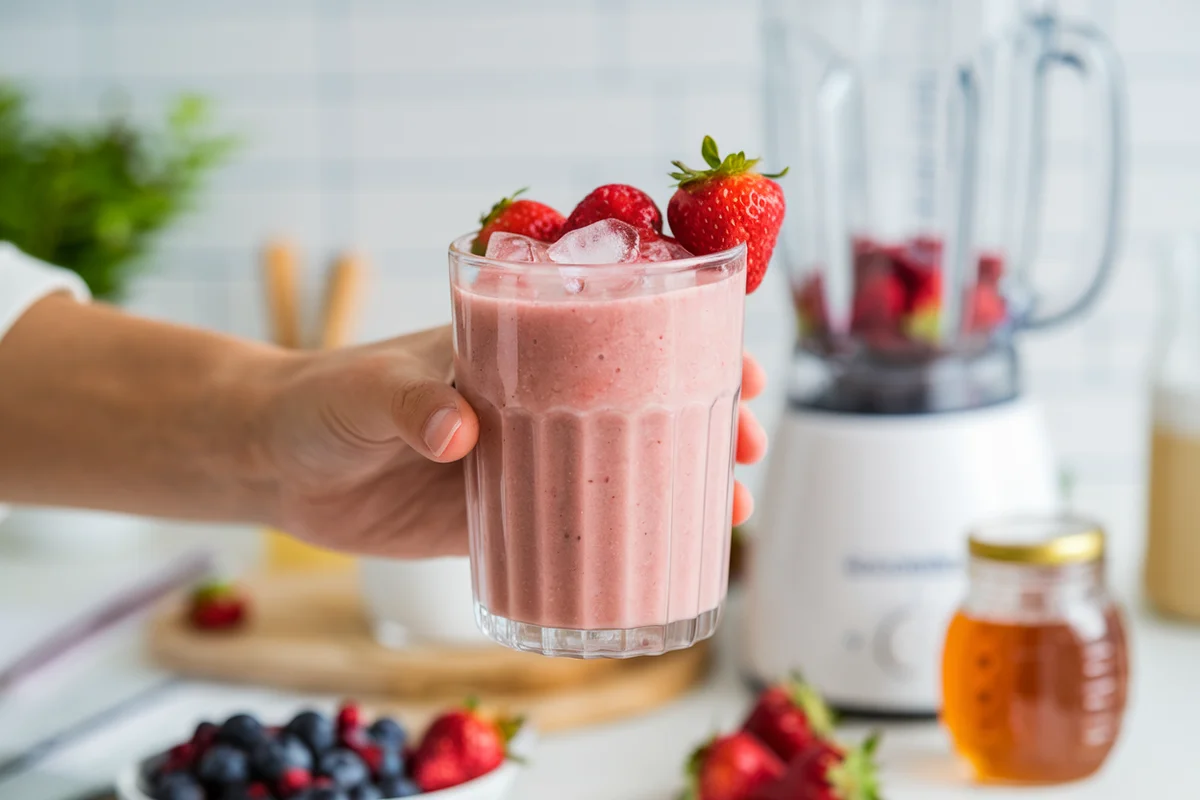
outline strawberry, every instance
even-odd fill
[[[633,226],[642,237],[654,239],[662,235],[663,220],[661,212],[651,198],[644,192],[632,186],[620,184],[608,184],[597,188],[587,195],[572,211],[562,229],[562,234],[607,219],[615,219]]]
[[[798,288],[793,288],[793,297],[798,317],[799,332],[801,337],[823,334],[828,331],[828,315],[825,300],[822,274],[817,271],[807,276]]]
[[[906,313],[903,319],[904,333],[912,339],[935,344],[938,339],[941,314],[941,272],[935,269],[921,273],[921,281],[909,296]]]
[[[721,159],[715,141],[706,135],[702,144],[701,153],[710,170],[694,170],[677,161],[673,162],[679,171],[669,174],[678,181],[678,187],[668,204],[668,218],[672,233],[685,248],[697,255],[711,254],[745,243],[747,248],[747,293],[753,292],[763,280],[785,213],[785,202],[782,188],[771,179],[785,176],[787,169],[773,175],[764,175],[752,170],[760,159],[746,159],[744,152],[732,153]]]
[[[760,695],[753,709],[743,724],[742,729],[755,735],[786,763],[817,740],[825,738],[831,734],[834,722],[833,715],[818,692],[798,675],[793,675],[789,681],[769,688]]]
[[[519,234],[544,242],[553,242],[559,238],[565,219],[559,212],[551,207],[536,201],[516,198],[527,190],[523,188],[512,195],[497,202],[480,220],[481,228],[471,246],[472,254],[485,255],[488,241],[492,233],[501,231]]]
[[[846,752],[827,741],[816,741],[789,763],[784,774],[777,780],[758,789],[750,795],[748,800],[880,800],[880,795],[874,755],[879,739],[878,734],[874,734],[858,747]]]
[[[891,329],[899,319],[904,309],[906,300],[904,288],[899,279],[892,272],[876,269],[866,269],[860,272],[854,295],[851,326],[853,331],[859,332],[871,329]]]
[[[508,718],[492,719],[479,714],[473,701],[469,701],[464,707],[444,713],[432,722],[411,756],[410,763],[411,776],[422,791],[428,792],[452,787],[490,772],[500,766],[508,755],[506,746],[521,724],[521,720]]]
[[[968,304],[965,310],[967,329],[974,332],[983,332],[990,331],[1004,321],[1007,313],[1004,300],[994,284],[980,282],[974,287],[968,297]]]
[[[772,751],[751,733],[740,731],[728,735],[714,738],[693,752],[688,763],[689,786],[683,797],[687,800],[746,800],[754,790],[780,778],[784,772],[784,765]]]
[[[198,586],[192,593],[187,616],[194,627],[204,630],[220,630],[238,627],[244,622],[248,612],[248,599],[229,582],[211,581]]]
[[[998,283],[1003,272],[1004,262],[1003,256],[997,253],[984,253],[979,256],[978,263],[978,268],[979,282],[994,285]]]

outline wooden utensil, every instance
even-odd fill
[[[264,251],[263,262],[264,282],[272,340],[282,347],[293,349],[301,346],[301,330],[299,310],[298,258],[295,246],[287,240],[279,240],[270,243]]]
[[[361,256],[355,253],[345,253],[336,260],[329,273],[324,298],[325,302],[319,341],[319,348],[325,350],[344,346],[350,338],[353,322],[357,318],[360,299],[365,278],[365,264]]]

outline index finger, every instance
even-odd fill
[[[741,396],[743,400],[752,399],[760,394],[766,385],[766,373],[754,358],[748,354],[743,355],[742,392]]]

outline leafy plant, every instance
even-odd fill
[[[0,241],[7,240],[32,256],[78,272],[97,298],[119,299],[142,256],[147,252],[154,236],[192,206],[204,177],[229,155],[237,140],[210,131],[207,104],[203,98],[189,95],[177,99],[160,130],[138,130],[120,115],[93,126],[37,126],[27,117],[24,96],[12,86],[0,85]]]

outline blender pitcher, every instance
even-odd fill
[[[813,406],[862,413],[902,413],[950,410],[1008,400],[1016,391],[1016,360],[1010,344],[1014,330],[1049,326],[1070,318],[1094,300],[1114,260],[1122,170],[1124,124],[1119,63],[1106,40],[1093,29],[1042,13],[1026,15],[992,37],[978,36],[992,3],[943,0],[800,0],[767,3],[767,78],[768,148],[773,163],[790,164],[789,212],[778,249],[790,268],[799,335],[800,391]],[[1079,200],[1096,203],[1084,242],[1098,246],[1080,270],[1080,289],[1065,303],[1053,303],[1033,289],[1028,270],[1037,250],[1045,141],[1047,80],[1058,69],[1076,73],[1096,102],[1095,140],[1099,147],[1098,186]]]
[[[984,14],[1016,3],[957,0],[777,0],[766,7],[767,146],[772,163],[788,166],[788,211],[776,251],[789,267],[798,328],[787,403],[776,427],[749,548],[744,669],[754,680],[771,681],[799,669],[837,709],[872,714],[934,715],[939,707],[942,639],[965,588],[964,536],[982,521],[1018,514],[1052,515],[1058,508],[1056,465],[1036,402],[1021,393],[1013,333],[1066,321],[1093,300],[1112,264],[1119,210],[1124,124],[1119,64],[1106,41],[1089,28],[1040,13],[1026,13],[1002,28]],[[1098,113],[1082,133],[1101,156],[1091,171],[1100,184],[1077,201],[1096,205],[1080,243],[1091,251],[1072,271],[1072,293],[1062,301],[1034,288],[1028,272],[1037,252],[1050,75],[1078,75]]]

